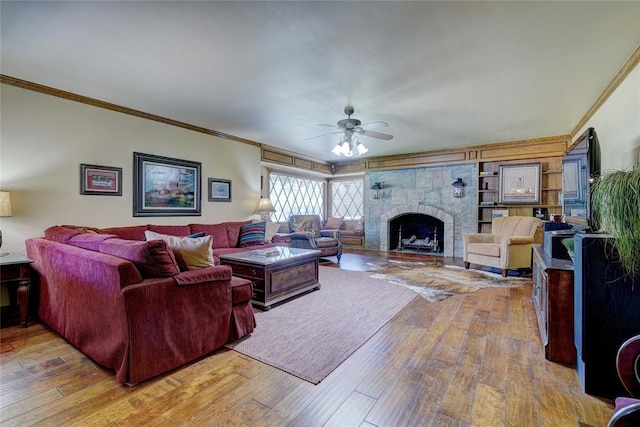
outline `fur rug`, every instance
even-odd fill
[[[383,263],[369,263],[370,277],[406,287],[421,295],[425,300],[434,302],[443,300],[453,295],[470,293],[486,287],[517,287],[532,282],[531,277],[503,277],[499,274],[480,270],[466,269],[456,266],[443,266],[439,261],[408,261],[391,260]]]

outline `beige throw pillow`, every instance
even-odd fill
[[[182,237],[167,235],[146,230],[145,235],[146,240],[164,240],[173,251],[180,265],[180,258],[184,263],[184,267],[189,270],[194,270],[214,265],[212,249],[212,236],[208,235],[203,237]]]

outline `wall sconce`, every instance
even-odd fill
[[[378,182],[373,182],[375,183],[371,186],[372,194],[372,198],[375,199],[380,199],[381,195],[382,185],[382,183]]]
[[[451,184],[454,187],[453,192],[454,198],[462,198],[464,195],[464,186],[467,185],[463,182],[461,178],[457,178],[457,180]]]
[[[262,220],[269,221],[271,212],[276,212],[276,211],[270,199],[271,198],[265,198],[261,197],[257,206],[253,213],[256,214],[260,214]]]

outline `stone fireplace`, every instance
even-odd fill
[[[435,207],[421,204],[411,204],[406,206],[393,208],[381,215],[380,222],[380,251],[385,252],[396,250],[400,248],[410,248],[419,253],[432,253],[452,257],[454,253],[454,217],[447,213]],[[411,237],[415,235],[415,240]]]

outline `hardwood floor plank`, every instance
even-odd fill
[[[456,365],[446,361],[437,359],[431,359],[430,363],[420,372],[423,374],[418,386],[405,410],[399,425],[418,425],[416,426],[430,425],[432,420],[436,417],[446,390],[456,369]]]
[[[480,365],[465,362],[461,362],[457,367],[449,385],[443,398],[438,412],[444,415],[466,422],[470,422],[470,413],[472,406],[478,380]]]
[[[126,424],[120,420],[128,415],[139,412],[148,412],[147,404],[163,397],[181,387],[181,383],[170,377],[166,377],[159,380],[145,384],[140,387],[133,388],[128,394],[126,398],[111,402],[105,405],[100,402],[99,406],[95,408],[86,405],[80,410],[74,408],[63,413],[56,417],[52,417],[49,421],[54,422],[58,425],[67,425],[80,427],[94,425],[105,425],[112,423],[122,426]]]
[[[63,394],[56,388],[55,388],[36,394],[31,395],[24,399],[4,407],[0,411],[0,424],[5,425],[8,420],[30,412],[42,406],[50,403],[62,398]]]
[[[470,424],[476,426],[496,426],[505,425],[505,399],[505,395],[501,390],[489,385],[479,383],[475,391]]]
[[[540,409],[536,395],[536,391],[535,382],[531,381],[533,374],[533,367],[510,362],[507,370],[506,409],[506,425],[511,426],[533,426],[542,425],[540,415]]]
[[[376,399],[358,392],[354,390],[334,414],[322,427],[338,427],[361,426],[364,419],[376,402]]]
[[[80,409],[91,408],[99,408],[101,404],[121,398],[126,397],[126,389],[113,380],[106,380],[92,385],[79,392],[61,398],[38,407],[28,412],[25,412],[4,422],[2,426],[22,426],[40,423],[47,425],[64,425],[54,423],[52,418],[58,416],[63,417],[66,412]]]
[[[393,425],[401,425],[400,422],[405,414],[406,408],[413,397],[415,391],[420,383],[423,379],[423,375],[416,371],[398,370],[395,381],[391,383],[374,405],[365,418],[367,422],[378,426]]]

